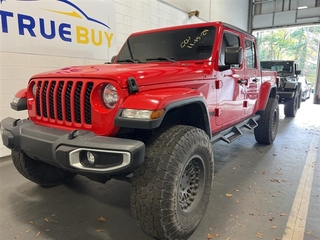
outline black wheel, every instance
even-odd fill
[[[290,117],[295,117],[298,109],[300,105],[301,101],[301,94],[300,94],[297,92],[296,92],[294,97],[290,99],[286,99],[286,100],[284,104],[284,112],[285,116]]]
[[[300,89],[299,93],[298,106],[298,110],[301,106],[302,98],[302,92]]]
[[[256,141],[261,144],[271,144],[275,139],[277,134],[279,122],[279,111],[278,100],[274,98],[269,98],[266,108],[261,114],[261,118],[258,121],[258,126],[254,129],[254,133]]]
[[[306,101],[307,97],[306,94],[308,93],[304,92],[301,94],[301,101]],[[300,106],[299,105],[299,107],[300,107]]]
[[[67,171],[53,166],[43,162],[35,160],[29,157],[25,154],[21,152],[16,151],[12,151],[12,157],[13,163],[17,170],[21,174],[26,178],[42,186],[47,187],[51,187],[55,186],[60,185],[73,178],[77,175]]]
[[[311,95],[311,90],[308,90],[307,93],[307,99],[309,99]]]
[[[186,239],[193,233],[203,216],[209,199],[213,174],[213,153],[210,141],[206,133],[200,129],[188,126],[178,125],[162,130],[147,147],[144,165],[134,173],[132,184],[131,203],[132,212],[142,229],[151,236],[157,239]]]

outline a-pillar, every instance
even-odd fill
[[[320,45],[319,43],[318,59],[317,68],[317,72],[315,85],[314,98],[314,104],[320,104]]]

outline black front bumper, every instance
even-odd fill
[[[283,99],[283,98],[287,99],[292,98],[295,96],[295,91],[290,91],[292,92],[278,92],[279,98],[279,99]]]
[[[87,174],[86,173],[114,175],[130,172],[142,165],[144,160],[145,146],[141,141],[119,138],[98,136],[91,132],[87,131],[76,131],[71,132],[38,125],[29,120],[19,120],[11,118],[6,118],[1,121],[1,132],[3,143],[6,147],[16,151],[22,151],[30,157],[36,160],[42,161],[61,168],[81,174]],[[88,152],[92,153],[96,161],[90,163],[86,158]]]

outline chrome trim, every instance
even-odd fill
[[[103,172],[116,170],[120,168],[122,168],[129,165],[131,161],[131,156],[129,152],[115,151],[109,150],[105,150],[86,148],[79,148],[75,150],[74,150],[69,153],[69,162],[71,166],[77,168],[77,169],[94,171],[97,172]],[[107,168],[94,168],[86,167],[81,164],[79,155],[81,151],[101,152],[110,153],[122,154],[123,156],[123,160],[122,164],[115,166]]]

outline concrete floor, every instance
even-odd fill
[[[256,145],[252,131],[246,131],[243,137],[229,145],[221,142],[214,145],[215,159],[215,178],[211,195],[211,199],[204,217],[199,226],[190,239],[194,240],[209,239],[241,239],[245,240],[258,239],[272,240],[279,239],[302,239],[309,240],[320,239],[320,124],[320,105],[312,105],[312,98],[303,103],[295,118],[285,118],[283,112],[283,106],[280,106],[280,126],[277,138],[272,146]],[[144,234],[136,224],[131,214],[129,198],[130,192],[130,184],[113,180],[104,185],[93,182],[79,175],[72,181],[65,185],[53,188],[42,188],[22,177],[14,168],[9,157],[0,159],[0,240],[15,239],[29,240],[43,239],[66,240],[70,239],[99,240],[147,240],[151,238]]]

